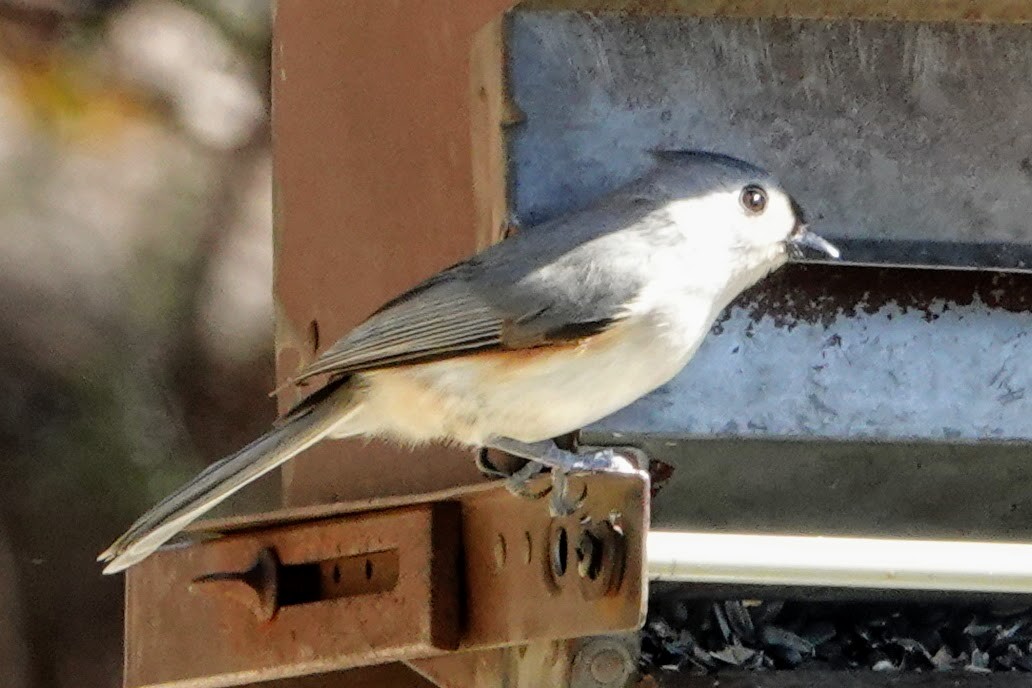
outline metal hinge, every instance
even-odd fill
[[[546,501],[517,498],[496,483],[425,496],[332,507],[332,513],[301,509],[208,524],[202,529],[222,537],[188,546],[164,549],[129,571],[127,580],[126,685],[131,688],[181,686],[229,686],[399,660],[440,656],[449,652],[508,646],[535,640],[571,638],[633,630],[643,622],[645,600],[644,543],[648,528],[648,480],[631,476],[594,475],[571,478],[583,484],[585,499],[575,515],[551,518]]]

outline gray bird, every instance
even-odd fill
[[[609,449],[580,455],[561,450],[551,441],[617,411],[671,379],[690,360],[718,315],[738,294],[779,267],[805,246],[837,259],[838,249],[808,230],[798,205],[770,174],[740,160],[712,153],[669,151],[655,153],[655,165],[647,174],[582,210],[525,231],[435,275],[387,304],[324,352],[292,380],[296,383],[327,373],[330,381],[283,416],[267,434],[208,468],[143,515],[98,559],[107,563],[104,573],[119,572],[146,557],[196,518],[238,490],[324,438],[382,436],[410,445],[442,440],[467,446],[494,448],[553,468],[554,472],[635,470],[627,460]]]

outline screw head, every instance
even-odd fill
[[[609,637],[599,637],[587,641],[575,657],[570,688],[625,688],[634,673],[635,666],[630,650],[625,642]]]
[[[614,685],[619,685],[629,677],[630,671],[622,654],[614,648],[606,648],[591,657],[590,671],[593,678],[600,684],[605,686]]]

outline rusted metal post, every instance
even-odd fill
[[[372,3],[361,0],[287,0],[277,7],[274,53],[274,148],[276,171],[276,229],[277,368],[281,377],[289,374],[384,301],[420,279],[500,237],[505,209],[504,156],[499,125],[507,118],[502,87],[500,15],[514,0],[438,0],[416,3]],[[343,443],[316,449],[284,472],[285,503],[292,505],[421,492],[479,480],[467,455],[456,451],[424,450],[414,454],[378,445]],[[475,674],[478,682],[460,685],[501,685],[503,676],[532,673],[526,685],[560,685],[549,672],[564,674],[569,658],[565,644],[546,644],[554,662],[532,662],[541,652],[494,651],[454,657],[436,676]],[[369,669],[341,675],[338,685],[361,685]],[[424,685],[424,679],[397,673],[391,686]]]
[[[474,150],[484,151],[491,132],[482,122],[478,126],[481,140],[474,145],[474,107],[471,101],[471,58],[474,34],[508,7],[510,0],[440,0],[416,3],[371,3],[360,0],[281,1],[275,19],[273,83],[276,247],[274,288],[277,310],[277,370],[282,379],[386,301],[432,273],[468,255],[495,237],[474,221],[489,222],[493,193],[502,180],[483,179],[484,162],[474,176]],[[479,480],[467,453],[432,449],[415,452],[360,442],[339,442],[317,447],[284,471],[285,503],[294,505],[423,492]]]

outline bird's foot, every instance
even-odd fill
[[[637,459],[638,451],[633,449],[617,451],[610,448],[605,448],[579,453],[570,452],[559,448],[554,442],[548,441],[529,443],[521,442],[507,438],[494,438],[489,442],[488,446],[513,455],[534,461],[554,469],[558,469],[571,473],[605,473],[638,474],[641,470],[631,459]]]
[[[477,453],[476,463],[479,470],[488,477],[504,479],[506,489],[513,495],[529,499],[538,499],[548,494],[551,488],[546,486],[542,489],[536,490],[531,489],[530,484],[544,469],[544,465],[535,461],[528,461],[520,468],[510,471],[503,470],[495,465],[488,456],[485,448]]]
[[[538,499],[548,494],[551,488],[546,486],[542,489],[535,490],[530,487],[530,483],[544,471],[544,465],[529,460],[525,465],[508,476],[505,481],[505,487],[513,495],[529,499]]]
[[[530,466],[549,466],[552,470],[552,479],[550,509],[553,515],[569,515],[576,511],[583,502],[584,492],[576,496],[571,496],[568,475],[572,473],[613,473],[629,475],[641,474],[643,470],[634,462],[641,463],[641,453],[634,449],[619,451],[607,448],[580,453],[563,450],[550,441],[526,443],[506,438],[495,438],[487,446],[532,461],[514,475],[527,471],[529,476],[516,482],[522,488],[526,487],[526,482],[540,470],[529,473]],[[519,492],[513,490],[510,483],[510,492],[527,495],[525,489]]]
[[[571,485],[568,472],[558,468],[552,468],[551,475],[552,479],[550,493],[549,508],[550,514],[554,517],[563,517],[571,515],[577,511],[583,503],[586,493],[585,487],[581,487],[580,494],[574,497],[570,493]]]

